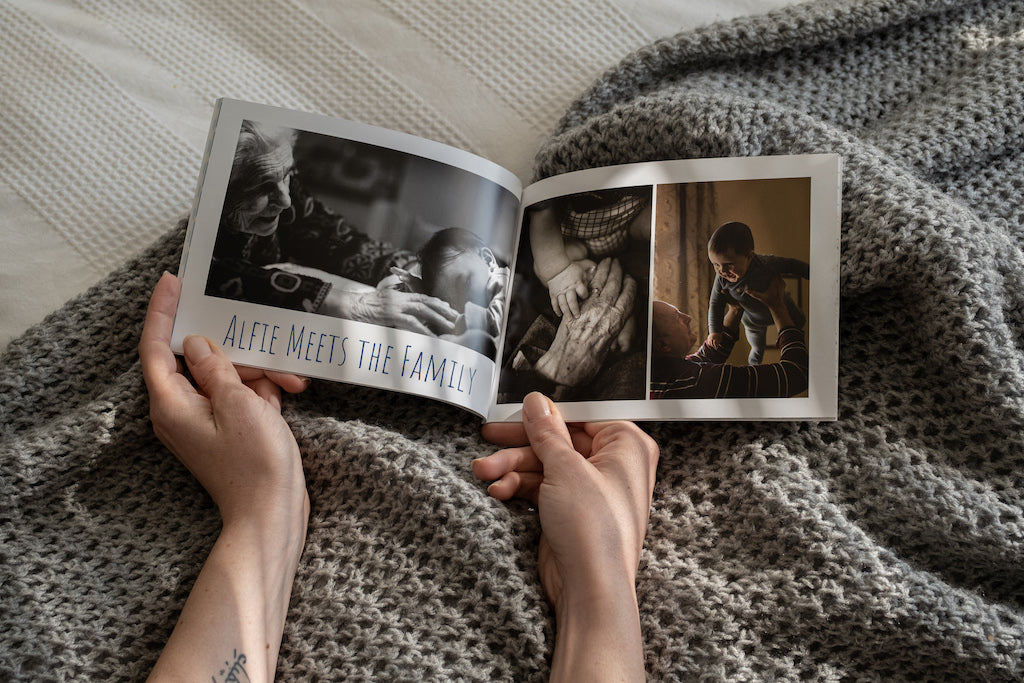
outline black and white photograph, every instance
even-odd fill
[[[497,404],[519,403],[528,392],[543,387],[556,401],[643,400],[645,389],[646,348],[653,186],[646,185],[603,189],[555,197],[525,207],[499,380]]]
[[[350,139],[245,119],[241,122],[206,284],[205,295],[356,321],[444,339],[494,358],[508,279],[509,247],[519,199],[500,185],[465,170],[432,159]]]

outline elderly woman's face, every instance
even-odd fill
[[[240,187],[239,193],[240,198],[231,212],[231,223],[234,230],[260,236],[268,236],[276,231],[281,213],[290,207],[289,181],[294,164],[290,145],[283,145],[264,154],[255,156],[244,163],[237,176]]]

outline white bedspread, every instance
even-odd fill
[[[0,136],[5,146],[0,163],[0,347],[154,240],[189,209],[214,101],[229,96],[344,117],[425,136],[478,153],[527,178],[536,147],[575,95],[632,49],[685,28],[793,3],[789,0],[536,0],[511,3],[428,0],[253,0],[249,2],[73,0],[0,0]]]

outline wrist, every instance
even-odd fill
[[[643,646],[635,584],[631,572],[617,577],[606,574],[603,579],[585,589],[576,583],[572,592],[566,591],[559,597],[555,606],[556,624],[556,644],[552,665],[551,680],[645,680]]]
[[[256,555],[268,558],[277,558],[289,565],[297,564],[304,545],[310,511],[308,496],[303,489],[300,495],[291,495],[289,501],[279,500],[275,501],[258,499],[246,509],[237,511],[233,514],[223,515],[221,538],[246,547]]]
[[[537,264],[537,275],[546,285],[554,278],[566,270],[573,263],[563,254],[557,256],[553,256]]]
[[[310,512],[310,504],[304,477],[300,472],[295,478],[271,487],[265,486],[258,490],[254,490],[243,496],[235,496],[238,502],[231,506],[221,506],[220,510],[223,522],[223,531],[246,534],[253,540],[265,539],[304,538]]]

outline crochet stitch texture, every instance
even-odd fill
[[[625,58],[578,99],[536,158],[536,176],[616,163],[690,157],[837,152],[843,159],[840,419],[833,423],[665,423],[645,425],[663,447],[651,523],[637,583],[650,680],[1021,680],[1024,676],[1024,384],[1024,1],[837,0],[821,1],[665,39]],[[135,347],[149,293],[162,270],[176,268],[183,234],[179,228],[10,345],[0,360],[0,676],[5,680],[140,680],[153,665],[218,530],[218,514],[195,481],[153,437]],[[299,441],[313,504],[308,539],[297,576],[279,663],[280,680],[544,680],[553,641],[553,624],[535,573],[537,518],[525,505],[495,503],[470,473],[469,460],[489,452],[469,414],[428,400],[321,382],[286,402],[285,414]]]

